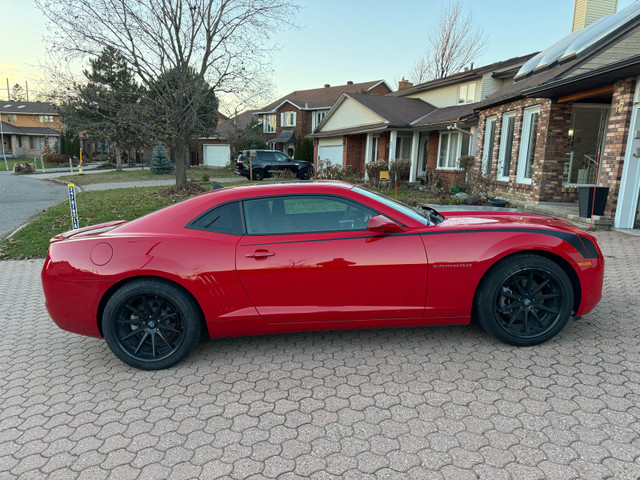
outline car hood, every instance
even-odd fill
[[[445,220],[440,224],[442,227],[461,228],[510,228],[515,227],[528,228],[537,227],[559,229],[574,233],[585,233],[585,232],[567,221],[543,215],[515,212],[503,212],[481,211],[468,212],[464,211],[454,211],[452,212],[444,212]]]

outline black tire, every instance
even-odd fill
[[[304,180],[308,180],[313,177],[313,173],[312,168],[308,167],[299,171],[298,175],[299,179]]]
[[[563,329],[572,313],[573,305],[573,288],[567,275],[561,267],[549,259],[535,255],[521,255],[504,260],[495,266],[484,279],[477,293],[475,308],[479,322],[484,329],[506,343],[516,346],[527,346],[540,344],[549,340]]]
[[[125,363],[136,368],[147,370],[157,370],[171,367],[185,358],[198,343],[201,333],[201,312],[193,299],[179,287],[166,281],[153,279],[142,279],[132,281],[118,289],[106,304],[102,320],[103,333],[108,346],[117,357]]]
[[[264,179],[265,177],[264,172],[260,169],[254,169],[252,175],[252,179],[255,181],[260,181]]]

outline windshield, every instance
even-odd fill
[[[430,225],[440,223],[444,218],[441,214],[434,209],[423,210],[421,209],[415,209],[401,202],[382,195],[363,187],[355,186],[353,190],[388,206],[417,221],[425,225]]]

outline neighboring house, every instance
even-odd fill
[[[377,95],[386,95],[392,91],[385,81],[378,80],[369,82],[355,83],[349,81],[346,85],[332,86],[325,84],[323,88],[295,91],[262,108],[256,113],[262,121],[263,131],[267,137],[267,141],[272,148],[288,153],[289,149],[294,149],[298,134],[304,137],[314,131],[341,95],[355,93]]]
[[[478,154],[480,166],[486,175],[496,179],[501,196],[533,202],[577,202],[579,187],[609,186],[605,215],[614,219],[614,227],[633,228],[637,217],[640,182],[640,68],[640,2],[636,2],[620,12],[603,17],[584,28],[577,30],[537,55],[522,66],[515,77],[515,82],[488,97],[475,107],[479,117]],[[584,0],[576,2],[576,14],[589,17],[578,9]]]
[[[459,156],[474,153],[477,120],[474,109],[478,102],[511,83],[518,68],[534,55],[532,54],[481,67],[468,69],[443,78],[420,84],[415,86],[403,79],[400,83],[398,91],[369,101],[361,96],[345,94],[333,107],[310,137],[315,138],[315,160],[328,160],[332,163],[350,166],[364,175],[367,163],[375,161],[390,162],[399,159],[411,160],[411,181],[426,175],[427,168],[437,171],[444,186],[454,185],[462,173],[458,167]]]
[[[232,118],[229,118],[220,114],[221,120],[212,136],[202,137],[190,144],[190,163],[193,165],[201,164],[207,166],[223,167],[228,166],[232,155],[235,151],[235,144],[244,131],[252,122],[256,124],[256,128],[262,128],[258,123],[258,118],[255,114],[255,111],[246,111]]]
[[[24,102],[8,100],[0,102],[0,112],[1,128],[0,133],[2,145],[5,154],[16,157],[33,156],[39,157],[45,147],[55,148],[59,141],[63,125],[55,106],[49,103],[35,102]]]

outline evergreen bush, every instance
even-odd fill
[[[153,173],[156,174],[172,173],[175,169],[175,167],[167,155],[165,147],[161,145],[157,145],[154,149],[152,156],[151,164],[150,168]]]

